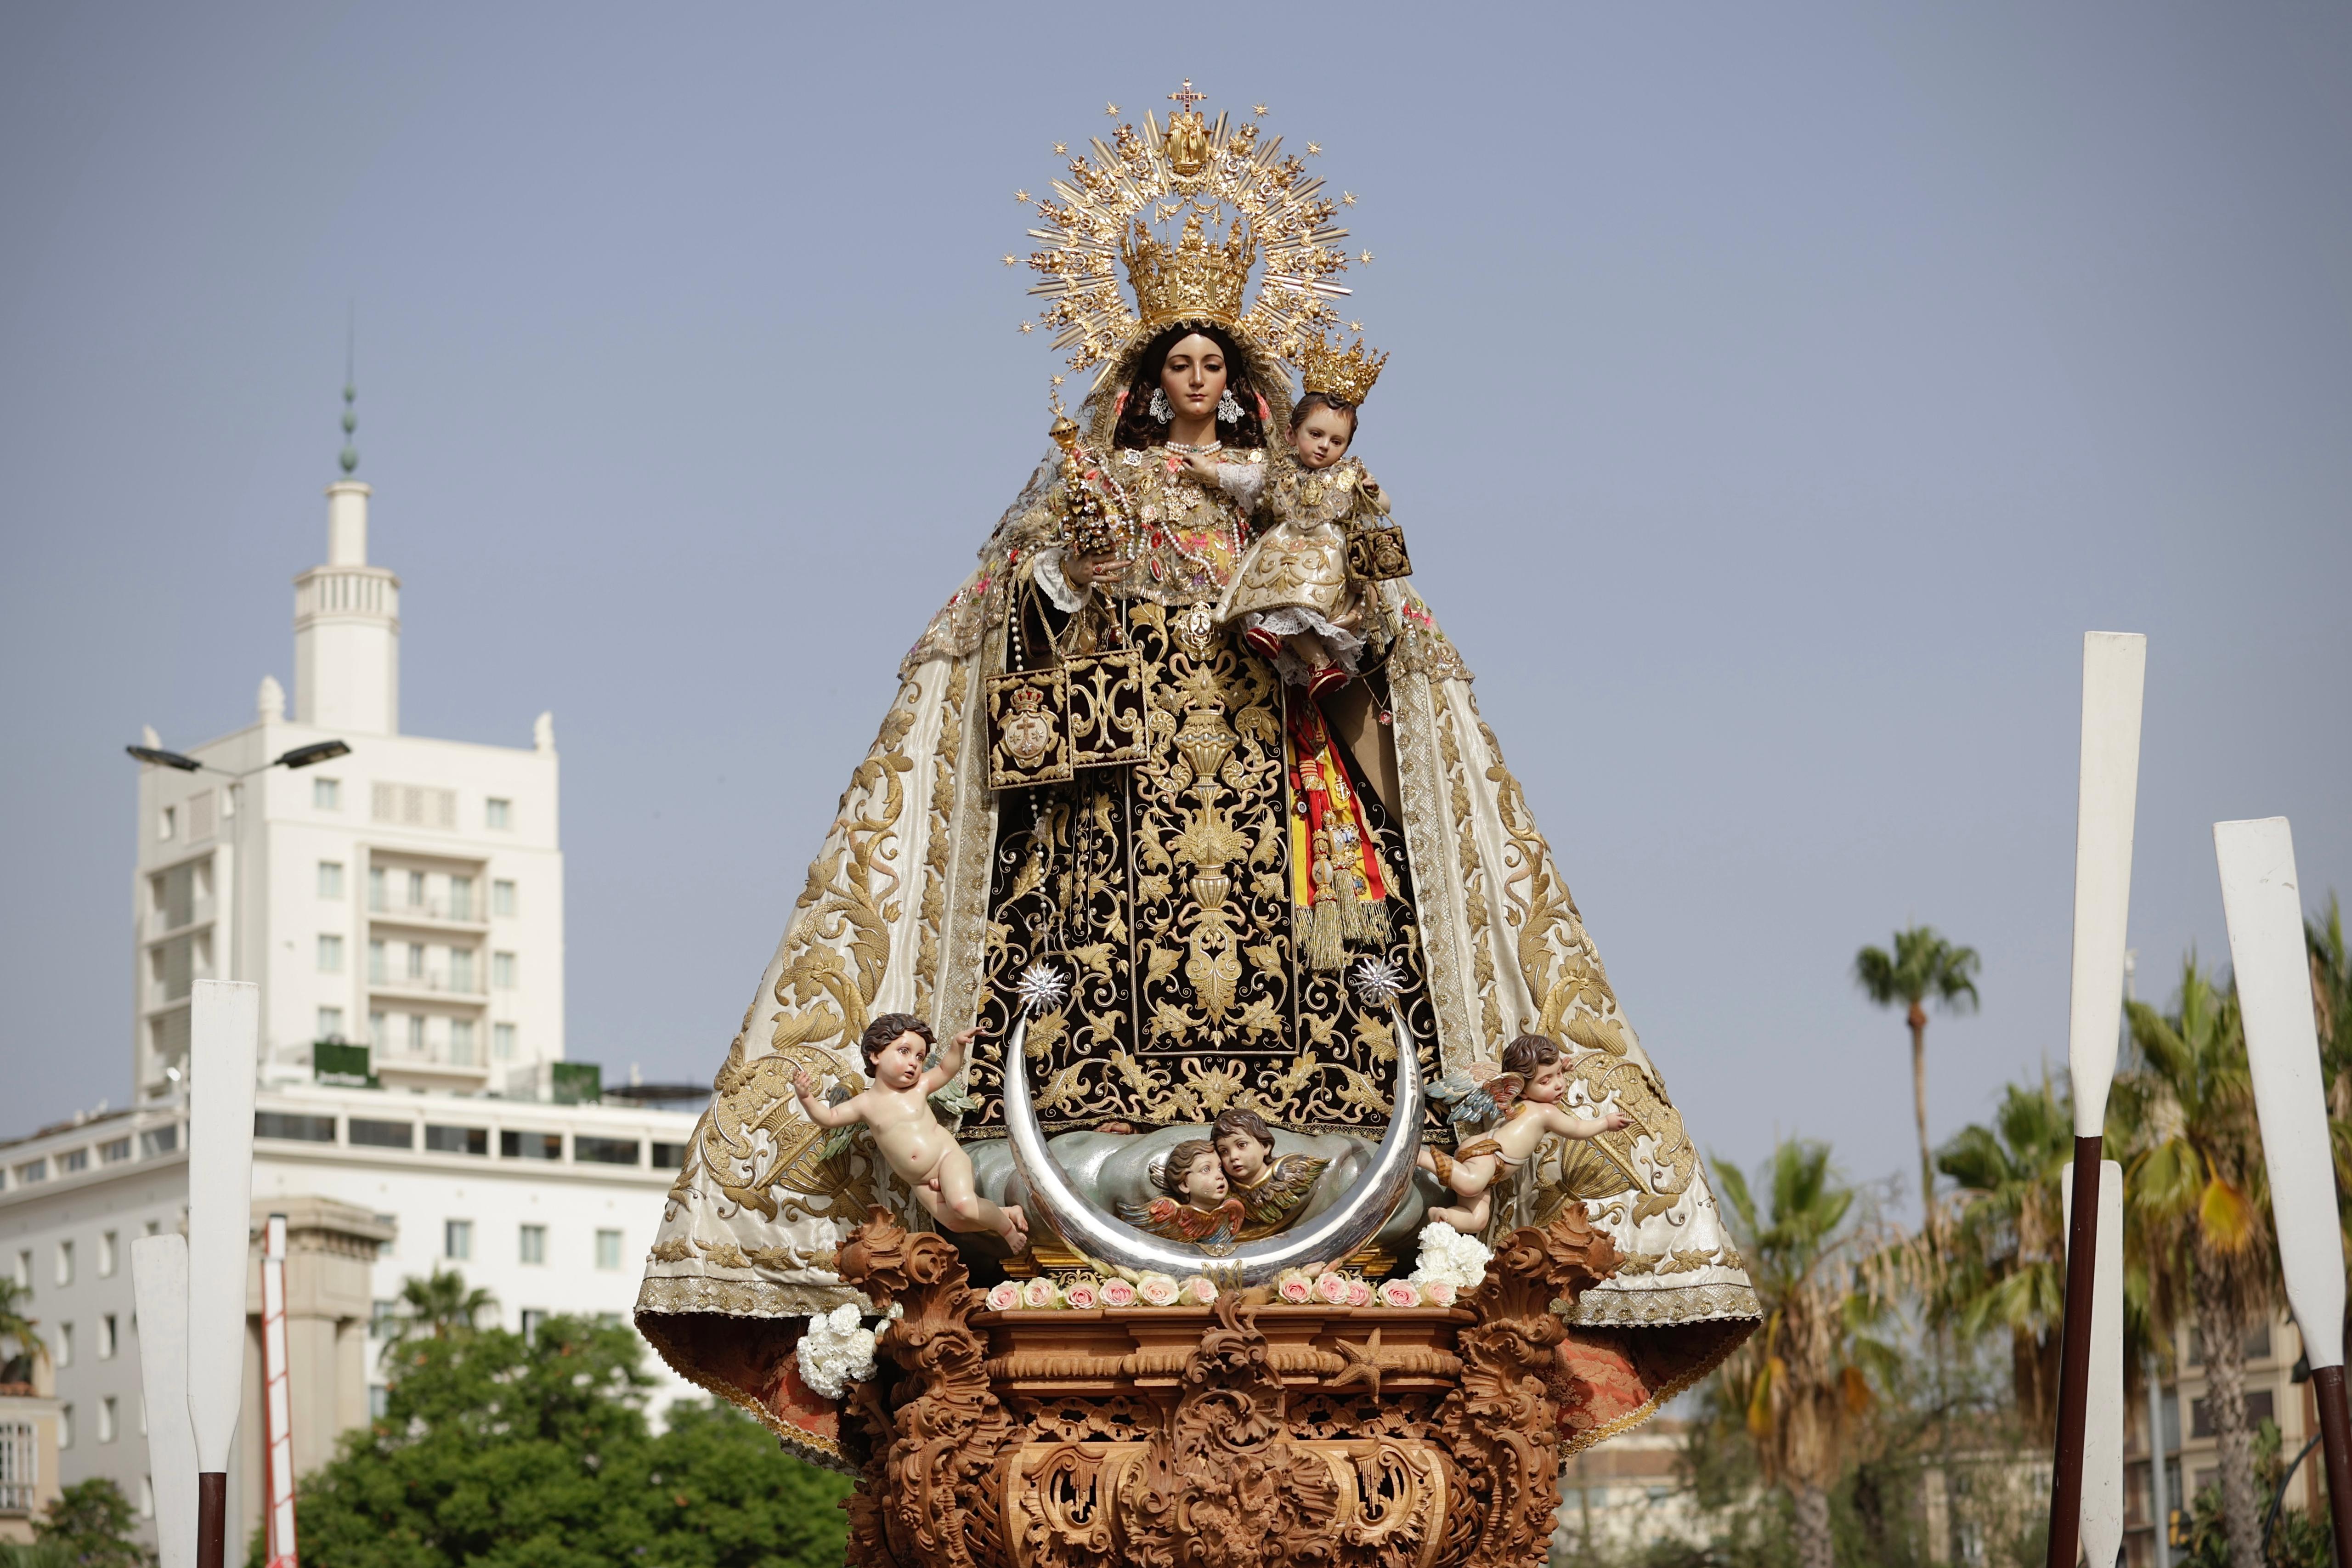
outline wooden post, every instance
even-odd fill
[[[2084,1430],[2092,1349],[2104,1121],[2118,1047],[2147,638],[2137,634],[2092,632],[2084,637],[2074,916],[2069,1042],[2075,1141],[2059,1394],[2049,1521],[2047,1568],[2074,1568],[2080,1540]]]

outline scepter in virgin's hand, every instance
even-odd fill
[[[2336,1565],[2352,1568],[2352,1419],[2348,1419],[2344,1362],[2345,1265],[2300,896],[2288,820],[2278,818],[2216,823],[2214,832],[2234,973],[2286,1289],[2303,1339],[2322,1426]]]
[[[2076,873],[2069,1042],[2075,1139],[2071,1193],[2060,1384],[2048,1537],[2047,1568],[2074,1568],[2080,1541],[2084,1432],[2092,1344],[2104,1120],[2117,1055],[2147,640],[2139,634],[2092,632],[2084,639]]]

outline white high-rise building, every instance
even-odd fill
[[[366,1043],[384,1087],[477,1091],[530,1079],[563,1056],[562,862],[558,838],[558,769],[551,715],[541,714],[529,749],[403,736],[397,730],[399,579],[366,560],[370,487],[348,479],[330,487],[330,560],[296,578],[296,703],[290,721],[277,680],[265,677],[251,724],[184,752],[205,771],[150,763],[142,770],[137,870],[134,879],[134,1083],[142,1099],[164,1094],[185,1055],[190,982],[215,975],[261,984],[266,1079],[310,1078],[315,1042]],[[301,767],[273,763],[333,741],[349,752]]]
[[[496,1295],[502,1326],[525,1331],[556,1311],[629,1321],[641,1264],[694,1124],[692,1115],[636,1101],[564,1059],[562,867],[551,717],[541,713],[526,748],[439,741],[398,732],[400,580],[367,561],[369,487],[347,477],[329,488],[329,559],[296,578],[294,717],[277,679],[264,678],[252,721],[182,753],[145,737],[132,890],[131,1103],[0,1142],[0,1268],[27,1288],[55,1367],[50,1434],[0,1439],[15,1467],[48,1453],[63,1484],[110,1475],[142,1510],[151,1502],[128,1250],[131,1239],[185,1221],[188,1015],[193,981],[212,976],[257,983],[263,1004],[253,1181],[256,1232],[268,1213],[289,1215],[294,1450],[298,1475],[331,1458],[336,1435],[383,1405],[382,1331],[406,1279],[448,1267]],[[260,1511],[262,1437],[257,1318],[236,1459],[248,1531]],[[0,1539],[21,1530],[22,1485],[0,1492]],[[691,1391],[648,1352],[658,1403]]]

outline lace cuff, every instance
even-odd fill
[[[1235,501],[1245,514],[1255,509],[1265,484],[1266,468],[1263,462],[1255,463],[1223,463],[1218,465],[1218,484]]]
[[[1046,549],[1034,557],[1033,579],[1057,609],[1066,614],[1075,613],[1086,600],[1087,591],[1071,587],[1061,571],[1063,550],[1057,546]]]

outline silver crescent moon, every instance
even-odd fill
[[[1049,1151],[1034,1118],[1025,1065],[1026,1011],[1021,1013],[1006,1048],[1003,1072],[1005,1111],[1012,1158],[1036,1210],[1075,1248],[1099,1264],[1140,1272],[1208,1276],[1220,1283],[1245,1287],[1271,1281],[1285,1269],[1312,1262],[1335,1265],[1357,1252],[1385,1225],[1411,1185],[1426,1106],[1417,1048],[1394,997],[1389,1001],[1398,1043],[1399,1073],[1392,1118],[1367,1175],[1338,1205],[1304,1228],[1244,1243],[1220,1256],[1179,1247],[1108,1215],[1078,1191]]]

